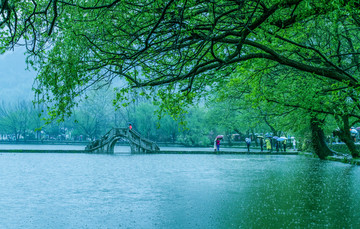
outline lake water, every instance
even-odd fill
[[[133,155],[125,153],[111,155],[30,153],[0,153],[0,228],[176,228],[360,228],[360,167],[335,162],[323,161],[303,156],[255,155],[197,155],[187,154],[183,155],[173,154]]]

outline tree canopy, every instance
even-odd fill
[[[110,84],[117,78],[123,79],[123,86],[118,89],[114,103],[118,106],[129,101],[129,93],[132,89],[156,100],[165,111],[175,114],[183,107],[205,94],[233,83],[250,91],[246,95],[255,103],[267,102],[276,103],[291,110],[307,111],[314,123],[319,122],[327,115],[333,115],[344,131],[351,124],[359,121],[359,49],[360,4],[358,0],[220,0],[216,1],[194,0],[134,0],[130,1],[108,0],[67,1],[63,0],[18,1],[14,0],[2,0],[0,14],[1,44],[2,52],[19,44],[26,45],[29,55],[27,61],[39,72],[34,87],[38,102],[46,102],[52,117],[63,117],[70,114],[73,108],[89,88]],[[243,81],[243,85],[236,84]]]
[[[129,1],[108,0],[96,1],[20,1],[2,0],[1,5],[1,38],[2,47],[10,48],[19,43],[24,43],[32,55],[28,60],[39,72],[35,89],[40,101],[52,102],[53,115],[60,115],[69,111],[76,101],[77,97],[96,82],[104,80],[109,83],[116,77],[125,78],[128,84],[119,92],[118,101],[122,100],[130,88],[140,88],[154,86],[160,86],[156,96],[169,103],[179,100],[191,101],[199,92],[206,91],[207,86],[215,86],[230,74],[253,60],[268,60],[273,63],[312,74],[314,78],[330,80],[339,88],[347,87],[358,88],[358,26],[360,21],[358,16],[359,6],[358,1],[292,0],[229,0],[213,1],[187,0],[175,1],[171,0]]]

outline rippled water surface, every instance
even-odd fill
[[[128,154],[100,155],[82,154],[0,153],[0,228],[225,228],[360,228],[360,168],[336,162],[326,162],[301,156],[235,155],[178,155],[174,154],[162,155],[132,155]]]

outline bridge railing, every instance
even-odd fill
[[[149,151],[156,151],[160,150],[156,143],[156,142],[150,140],[142,137],[141,134],[134,130],[129,130],[129,141],[130,141],[134,144],[143,149]]]

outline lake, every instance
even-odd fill
[[[128,153],[117,153],[113,155],[90,154],[34,153],[0,153],[0,228],[181,228],[360,228],[360,167],[294,155],[252,155],[172,154],[132,155]]]

